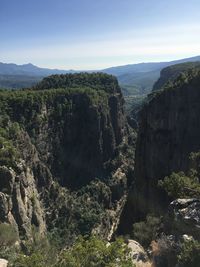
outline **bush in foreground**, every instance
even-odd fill
[[[39,248],[31,250],[31,252],[26,255],[22,253],[18,256],[14,263],[14,267],[41,267],[45,266],[52,267],[134,267],[130,257],[129,250],[127,246],[123,241],[124,240],[119,239],[114,242],[110,243],[110,244],[96,237],[92,236],[87,238],[80,237],[71,248],[64,249],[60,252],[57,251],[57,254],[54,254],[55,250],[49,249],[48,243],[46,246],[42,245],[40,249]]]

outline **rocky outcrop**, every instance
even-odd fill
[[[12,167],[0,166],[0,178],[1,184],[0,191],[0,221],[3,223],[9,223],[13,225],[20,236],[31,237],[32,233],[32,226],[35,225],[38,229],[39,233],[44,234],[46,231],[46,227],[44,209],[40,196],[40,189],[38,186],[37,181],[39,177],[34,175],[33,171],[36,166],[39,170],[43,166],[38,157],[37,151],[31,143],[31,140],[25,132],[21,132],[18,138],[18,144],[23,143],[23,147],[27,147],[23,151],[25,156],[19,160],[18,158],[17,169],[14,170]],[[43,178],[49,181],[46,184],[46,189],[48,189],[48,185],[50,182],[51,177],[50,174]],[[49,172],[47,168],[46,166],[47,172]]]
[[[196,199],[178,199],[172,202],[171,203],[169,209],[169,217],[170,219],[167,224],[170,225],[171,232],[175,235],[183,235],[185,234],[190,235],[195,237],[195,239],[199,239],[200,241],[200,200]]]
[[[200,238],[200,218],[199,211],[200,199],[177,199],[170,203],[168,210],[165,215],[163,219],[163,225],[160,230],[162,229],[161,233],[158,235],[156,240],[152,241],[151,246],[151,255],[153,266],[160,267],[166,266],[167,267],[179,266],[183,266],[179,261],[179,257],[180,253],[184,253],[187,255],[188,252],[187,249],[183,252],[185,244],[191,244],[194,242],[199,242]],[[188,259],[188,263],[194,259],[192,257]],[[194,264],[194,266],[198,266],[198,264]],[[188,266],[187,264],[184,266]]]
[[[152,266],[149,259],[147,254],[143,247],[137,242],[137,241],[129,239],[131,240],[128,240],[128,247],[130,250],[130,254],[133,262],[136,266],[137,267],[143,266],[144,267],[150,267]]]

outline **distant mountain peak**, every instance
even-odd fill
[[[37,66],[31,63],[26,63],[28,64],[24,64],[21,66],[32,66],[37,67]]]

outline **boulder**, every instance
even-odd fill
[[[0,267],[7,267],[8,265],[8,261],[4,259],[0,259]]]
[[[128,246],[130,250],[130,254],[133,262],[137,267],[141,266],[150,267],[151,265],[149,261],[147,254],[144,249],[137,241],[133,240],[128,240]]]
[[[170,215],[171,220],[170,225],[171,223],[172,230],[177,233],[183,235],[185,234],[194,236],[194,238],[199,239],[200,239],[200,200],[196,199],[177,199],[170,203],[169,217]]]

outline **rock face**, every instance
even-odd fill
[[[0,92],[2,118],[1,122],[2,144],[0,139],[0,188],[0,221],[13,224],[21,236],[31,237],[31,230],[33,225],[39,229],[40,233],[44,233],[47,228],[56,227],[65,228],[67,224],[70,228],[67,235],[83,233],[87,233],[93,230],[104,229],[103,236],[110,237],[117,226],[119,217],[125,201],[127,192],[127,174],[131,173],[131,167],[127,164],[126,151],[128,147],[128,128],[124,114],[123,107],[124,101],[116,79],[111,76],[102,74],[82,74],[78,75],[67,75],[55,76],[42,82],[35,90],[12,92]],[[6,156],[12,147],[13,153],[10,159]],[[56,84],[64,89],[49,89],[53,86],[56,88]],[[4,153],[7,148],[8,152]]]
[[[141,214],[141,216],[153,211],[160,212],[167,207],[167,199],[166,194],[157,187],[158,180],[161,179],[175,171],[187,171],[190,166],[189,156],[191,152],[198,152],[200,149],[199,135],[200,137],[200,119],[199,115],[200,111],[200,73],[195,70],[182,77],[164,90],[156,94],[144,107],[140,115],[139,131],[138,135],[136,151],[136,156],[135,175],[136,179],[134,191],[133,204],[134,214]]]
[[[171,229],[173,229],[174,234],[178,235],[182,235],[186,233],[193,236],[197,239],[200,239],[200,200],[196,199],[178,199],[170,203],[169,213],[170,221],[168,222],[171,226]]]
[[[36,176],[34,174],[34,169],[38,167],[38,171],[41,174],[40,170],[45,168],[42,163],[39,159],[38,154],[35,148],[32,144],[28,134],[22,131],[18,137],[18,145],[23,145],[23,149],[24,157],[19,159],[18,158],[17,169],[13,169],[12,167],[4,166],[0,166],[0,221],[4,223],[4,222],[11,223],[19,233],[20,235],[24,236],[31,237],[31,230],[33,223],[38,229],[38,230],[42,235],[46,230],[45,216],[42,203],[39,201],[41,200],[39,195],[40,189],[38,185]],[[48,189],[48,184],[51,180],[51,174],[46,166],[46,177],[43,178],[48,180],[47,185],[46,183]]]

